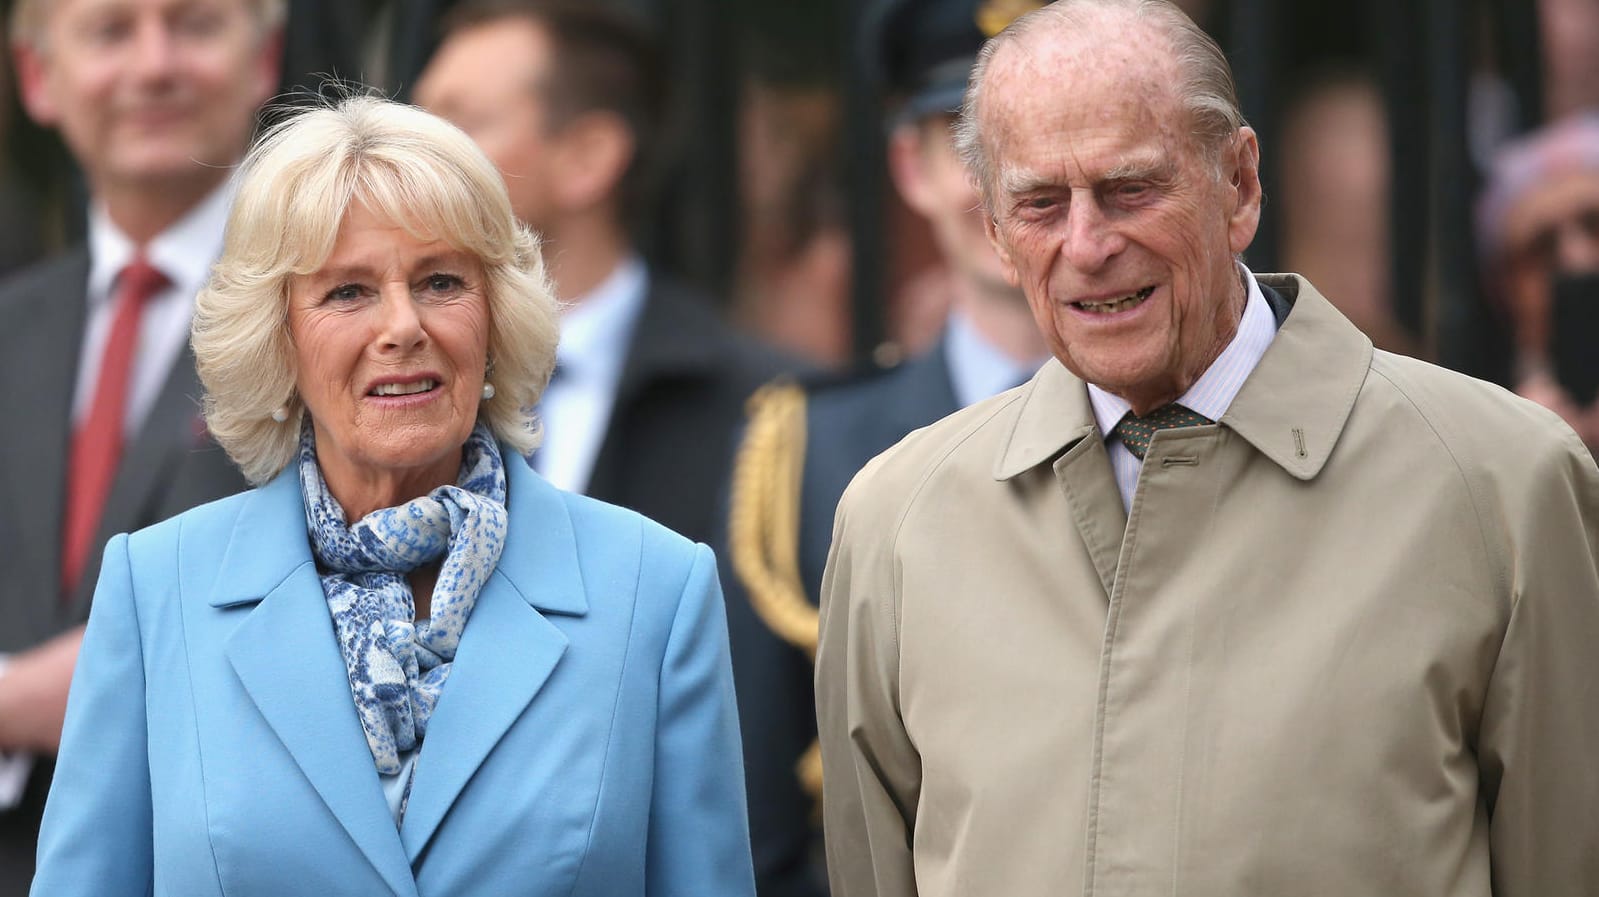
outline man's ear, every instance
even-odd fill
[[[1020,288],[1020,277],[1007,244],[1000,234],[996,217],[988,207],[985,199],[982,221],[985,233],[1001,264],[1004,278],[1010,286]]]
[[[934,209],[922,142],[923,136],[916,124],[903,124],[894,128],[890,136],[887,148],[886,161],[889,173],[898,193],[909,208],[925,217],[931,215]]]
[[[555,175],[552,185],[553,194],[562,209],[575,211],[589,208],[616,199],[621,183],[638,151],[632,131],[619,115],[609,111],[596,110],[581,114],[562,127],[554,139]]]
[[[1232,207],[1228,215],[1229,247],[1234,254],[1242,253],[1251,244],[1258,229],[1264,199],[1259,170],[1260,157],[1258,139],[1253,129],[1246,126],[1239,129],[1233,139],[1231,147],[1223,151],[1223,174],[1232,189]]]
[[[49,83],[49,64],[44,52],[29,43],[17,42],[11,45],[17,80],[17,87],[22,106],[31,119],[42,127],[52,128],[58,125],[60,117]]]

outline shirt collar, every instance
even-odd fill
[[[944,340],[944,346],[955,398],[960,406],[965,407],[1011,388],[1025,381],[1043,362],[1042,358],[1030,366],[1020,364],[984,338],[967,312],[957,308],[950,312]]]
[[[1247,267],[1239,264],[1247,289],[1246,307],[1238,328],[1227,347],[1177,402],[1187,408],[1213,420],[1220,420],[1269,347],[1276,330],[1275,319],[1253,274]],[[1097,425],[1103,437],[1108,438],[1131,407],[1125,400],[1092,384],[1086,384]]]
[[[563,376],[583,376],[585,372],[608,366],[619,367],[634,325],[642,308],[648,282],[647,270],[641,258],[630,254],[596,287],[567,306],[562,315],[558,360]]]
[[[192,298],[204,284],[217,257],[235,191],[235,180],[229,177],[174,223],[151,240],[145,248],[147,260],[187,297]],[[91,206],[88,218],[88,240],[91,262],[88,295],[91,306],[108,300],[115,279],[131,260],[139,247],[115,225],[102,203],[96,201]]]

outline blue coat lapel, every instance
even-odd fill
[[[225,606],[258,602],[228,639],[224,650],[247,694],[327,806],[371,864],[398,895],[416,895],[416,887],[354,708],[345,666],[305,534],[304,509],[294,465],[252,496],[237,520],[212,596],[212,605]]]
[[[578,562],[575,535],[566,504],[560,493],[507,452],[509,526],[506,547],[497,569],[479,595],[421,749],[400,839],[413,863],[420,856],[462,790],[543,687],[567,649],[567,637],[544,614],[583,615],[588,607]]]
[[[571,518],[562,495],[507,451],[509,527],[507,549],[478,599],[420,752],[404,824],[397,833],[351,699],[345,668],[305,533],[303,502],[294,465],[252,495],[236,521],[210,602],[218,608],[259,602],[229,638],[224,650],[249,696],[328,807],[368,859],[398,895],[416,894],[411,868],[468,782],[553,673],[567,646],[567,638],[544,614],[583,615],[588,609]]]

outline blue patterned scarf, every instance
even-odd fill
[[[343,510],[328,490],[318,465],[311,427],[306,425],[300,442],[299,469],[310,539],[348,674],[357,712],[379,773],[393,775],[401,772],[401,754],[419,746],[450,669],[463,630],[478,595],[502,553],[507,527],[505,473],[499,449],[490,432],[480,423],[464,445],[458,485],[446,485],[397,507],[379,509],[347,527]],[[431,618],[418,625],[407,573],[443,558],[431,599]]]

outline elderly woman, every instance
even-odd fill
[[[53,895],[680,895],[753,894],[724,619],[712,555],[633,513],[553,489],[521,460],[538,440],[529,415],[552,371],[557,321],[534,238],[514,220],[501,177],[464,134],[424,112],[369,97],[301,113],[270,132],[245,161],[221,259],[198,304],[193,337],[212,432],[258,488],[110,542],[72,692],[60,760],[44,820],[34,894]]]

